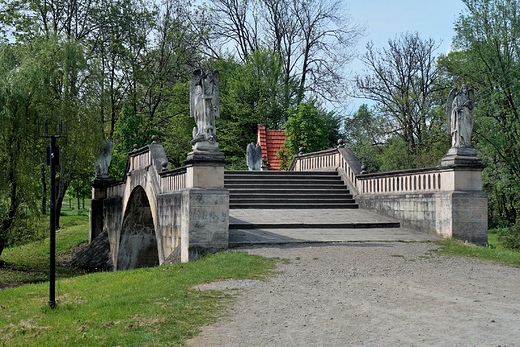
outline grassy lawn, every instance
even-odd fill
[[[479,246],[454,239],[447,239],[435,242],[442,246],[442,253],[455,256],[463,256],[476,258],[485,260],[489,260],[509,266],[520,267],[520,250],[506,250],[498,240],[497,234],[489,234],[488,236],[488,247]]]
[[[57,309],[50,309],[48,305],[48,275],[48,255],[49,243],[47,239],[22,246],[6,249],[0,258],[6,263],[0,270],[0,282],[22,282],[31,284],[0,291],[0,346],[163,346],[182,345],[186,339],[193,337],[204,324],[214,322],[234,297],[221,291],[201,291],[190,289],[195,285],[229,278],[242,279],[262,279],[271,274],[278,260],[249,255],[243,252],[230,251],[208,256],[196,262],[119,272],[80,273],[58,264],[56,289]],[[456,256],[465,256],[487,259],[513,266],[520,266],[520,252],[503,249],[495,234],[489,234],[490,247],[480,247],[455,240],[439,240],[443,253]],[[61,217],[62,228],[57,234],[57,259],[62,259],[72,252],[75,246],[88,240],[88,217],[72,212]]]
[[[21,246],[5,249],[0,257],[5,263],[0,270],[0,282],[18,282],[31,283],[45,281],[49,281],[49,238]],[[78,271],[73,271],[61,265],[59,261],[72,252],[73,247],[77,245],[88,241],[88,216],[82,216],[72,215],[70,216],[61,216],[61,222],[62,228],[56,233],[56,278],[63,278],[78,275]]]
[[[214,321],[232,299],[231,295],[218,291],[200,291],[189,289],[194,285],[228,278],[243,279],[264,279],[275,267],[277,259],[269,259],[240,252],[229,251],[205,257],[198,261],[180,265],[158,267],[119,272],[103,272],[79,275],[59,266],[56,287],[57,309],[51,310],[48,306],[48,282],[32,284],[0,291],[0,346],[166,346],[179,345],[198,332],[200,326]],[[48,240],[5,250],[1,257],[6,263],[10,271],[0,270],[0,281],[34,282],[48,279]],[[70,251],[72,246],[87,239],[89,225],[79,219],[68,220],[64,217],[62,225],[70,224],[57,234],[57,253],[64,254]]]

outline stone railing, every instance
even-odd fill
[[[349,149],[343,148],[338,148],[307,154],[301,154],[294,156],[292,161],[287,171],[301,171],[324,170],[336,170],[342,175],[344,179],[347,178],[346,182],[350,189],[352,189],[355,194],[359,193],[358,184],[359,186],[358,177],[361,171],[361,165],[353,153]]]
[[[372,174],[365,174],[358,178],[358,189],[361,194],[399,193],[404,192],[412,192],[410,193],[440,191],[449,186],[447,181],[449,178],[449,173],[439,168],[428,168],[412,170],[405,170]],[[443,180],[445,184],[443,186]]]
[[[443,159],[440,166],[434,167],[368,174],[362,172],[360,162],[348,148],[339,148],[294,156],[288,171],[331,170],[337,171],[354,196],[359,206],[400,220],[402,226],[433,233],[445,237],[454,237],[480,244],[487,244],[487,194],[482,191],[482,167],[481,158],[471,157],[458,159],[461,163],[450,164]]]
[[[122,197],[124,193],[125,186],[124,181],[113,181],[113,183],[107,187],[107,197]]]
[[[161,180],[161,191],[164,193],[183,190],[182,189],[186,188],[186,177],[187,167],[180,167],[180,168],[169,170],[164,170],[159,173]]]
[[[362,173],[360,163],[350,150],[345,148],[339,148],[312,153],[295,155],[287,171],[338,170],[341,175],[347,178],[355,194],[371,195],[373,194],[396,193],[414,193],[444,191],[456,190],[461,188],[459,182],[455,182],[452,169],[445,167],[437,167],[403,170],[379,173],[367,174]]]
[[[129,153],[128,156],[127,172],[137,170],[148,166],[152,164],[152,155],[149,146],[146,146]]]

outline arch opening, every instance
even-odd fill
[[[143,187],[139,186],[134,189],[129,199],[123,220],[120,239],[117,264],[117,270],[126,270],[147,267],[159,266],[159,259],[157,242],[154,224],[150,205]]]

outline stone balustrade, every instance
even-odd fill
[[[124,193],[125,187],[125,185],[123,181],[116,181],[114,184],[107,187],[107,198],[116,197],[122,197]]]
[[[355,197],[360,207],[378,212],[400,220],[403,226],[434,233],[446,237],[454,237],[480,244],[487,244],[487,195],[482,190],[482,166],[481,159],[469,157],[462,160],[462,164],[447,164],[443,161],[436,167],[367,174],[362,171],[360,162],[349,149],[341,148],[294,156],[288,171],[333,170],[338,172]]]
[[[336,170],[347,177],[355,190],[355,194],[413,193],[419,193],[458,190],[479,190],[483,188],[475,181],[479,178],[466,174],[464,178],[470,181],[456,180],[453,168],[440,166],[435,167],[393,171],[380,173],[366,174],[361,173],[361,165],[350,150],[343,148],[338,148],[314,153],[295,155],[287,171]]]
[[[126,171],[131,171],[140,169],[150,165],[152,165],[152,155],[150,151],[150,146],[145,146],[140,149],[136,150],[128,154],[128,164],[129,166]]]
[[[350,150],[345,148],[336,148],[312,153],[295,155],[287,171],[301,171],[324,170],[334,170],[339,169],[340,173],[347,177],[351,184],[350,188],[354,190],[354,194],[358,192],[358,188],[357,176],[361,171],[361,165]]]
[[[405,170],[386,173],[374,174],[368,174],[364,175],[357,181],[359,185],[359,191],[363,194],[395,193],[406,192],[430,192],[441,191],[445,187],[449,185],[445,182],[449,179],[449,172],[441,170],[438,168],[426,168],[415,170]],[[445,181],[444,185],[441,183]]]
[[[181,167],[181,168],[164,171],[158,174],[161,176],[161,188],[163,193],[173,192],[176,191],[180,191],[186,188],[186,179],[187,167]]]

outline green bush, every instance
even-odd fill
[[[515,225],[509,228],[505,228],[501,229],[498,235],[498,240],[502,243],[505,248],[509,249],[513,249],[517,250],[520,249],[520,223],[516,223]]]

